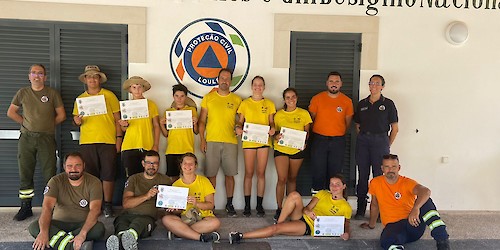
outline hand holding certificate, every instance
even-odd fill
[[[149,115],[148,104],[147,99],[138,99],[140,100],[136,100],[120,101],[121,120],[129,120],[134,119],[145,118],[149,117]]]
[[[254,142],[263,144],[267,144],[268,143],[269,133],[270,126],[264,125],[256,124],[245,122],[243,126],[242,142],[243,141]]]
[[[180,129],[193,128],[193,124],[192,111],[190,110],[179,110],[175,111],[166,111],[166,125],[168,130],[175,129]]]
[[[179,209],[186,209],[189,190],[189,188],[177,187],[163,185],[159,185],[158,188],[159,192],[157,196],[156,207],[168,208]]]
[[[293,129],[284,127],[282,127],[280,131],[281,137],[278,142],[279,145],[293,148],[297,149],[302,150],[305,148],[305,143],[307,132]]]
[[[106,104],[104,95],[97,95],[95,96],[86,97],[80,98],[76,98],[76,101],[79,115],[85,117],[98,115],[107,114]]]
[[[314,221],[314,236],[341,236],[344,232],[344,224],[345,220],[344,216],[317,216],[315,220]]]

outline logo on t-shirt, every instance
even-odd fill
[[[81,201],[80,199],[79,205],[82,207],[86,207],[88,205],[88,201],[84,199],[82,199]]]
[[[343,111],[342,107],[338,106],[336,110],[338,111],[336,112],[340,112],[339,113]]]
[[[395,192],[394,195],[395,199],[398,200],[401,198],[401,194],[399,192]]]
[[[384,111],[386,108],[384,105],[380,105],[379,108],[380,111]]]
[[[48,102],[49,100],[50,99],[46,96],[44,94],[41,98],[41,102],[44,103]]]
[[[45,196],[46,192],[47,194],[50,188],[49,186],[46,186],[43,192],[43,196],[44,194]]]

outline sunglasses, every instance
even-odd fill
[[[390,159],[395,160],[399,160],[398,157],[398,155],[392,154],[386,154],[388,155],[383,155],[383,159],[387,159],[385,160]]]

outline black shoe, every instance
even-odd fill
[[[243,216],[248,217],[252,216],[251,215],[251,209],[249,207],[245,207],[243,212]]]
[[[112,204],[111,202],[105,202],[103,210],[104,215],[106,218],[111,217],[115,216],[114,215],[113,211]]]
[[[437,250],[450,250],[449,241],[450,240],[447,239],[443,240],[437,240]]]
[[[243,234],[238,232],[230,232],[229,235],[229,242],[230,244],[237,243],[239,244],[241,241],[243,237]]]
[[[29,217],[33,216],[32,208],[31,203],[31,199],[24,199],[26,200],[21,200],[21,205],[20,209],[16,215],[14,216],[13,220],[20,221],[22,221],[28,218]]]
[[[212,232],[210,233],[204,233],[200,235],[200,241],[205,242],[219,242],[220,238],[220,236],[218,232]]]
[[[231,204],[227,204],[225,208],[228,217],[237,217],[237,213],[236,212],[233,205]]]
[[[281,213],[281,209],[277,209],[275,214],[273,218],[275,222],[277,222],[279,218]]]
[[[264,217],[265,215],[265,211],[263,207],[261,205],[260,207],[256,207],[257,213],[257,217]]]
[[[366,219],[364,215],[365,214],[356,214],[354,217],[355,220],[365,220]]]

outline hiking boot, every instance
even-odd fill
[[[449,245],[449,240],[447,239],[443,240],[439,240],[435,241],[437,242],[437,250],[449,250],[451,249]]]
[[[128,231],[125,231],[121,236],[122,245],[124,249],[125,250],[138,250],[137,241],[132,233]]]
[[[22,221],[29,217],[33,216],[31,201],[31,199],[21,199],[21,205],[20,209],[17,213],[13,218],[13,220],[20,221]]]
[[[230,232],[229,235],[229,243],[231,244],[235,243],[239,244],[241,241],[243,237],[243,234],[239,232]]]
[[[110,235],[106,241],[106,249],[109,250],[120,250],[119,242],[119,238],[115,235]]]
[[[236,212],[233,205],[231,204],[227,204],[225,208],[228,217],[237,217],[237,213]]]
[[[81,246],[80,249],[81,250],[92,250],[93,248],[93,241],[84,241]]]
[[[260,206],[256,207],[257,213],[257,217],[264,217],[265,215],[265,211],[263,207],[262,206],[258,207]]]
[[[113,217],[114,215],[113,211],[112,204],[111,202],[105,202],[104,205],[103,211],[104,215],[106,218]]]
[[[281,213],[281,209],[277,209],[275,214],[273,218],[276,224],[276,222],[277,222],[279,218]]]
[[[248,217],[252,216],[251,215],[251,209],[249,207],[245,207],[243,212],[243,216]]]
[[[204,233],[200,235],[200,241],[205,242],[219,242],[220,238],[220,236],[218,232],[212,232],[210,233]]]

